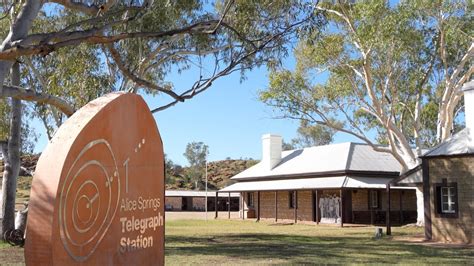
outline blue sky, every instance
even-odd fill
[[[298,123],[293,121],[273,119],[272,110],[258,100],[258,91],[264,89],[267,85],[267,75],[265,69],[257,69],[247,74],[247,79],[241,83],[238,74],[226,77],[214,83],[212,87],[202,94],[186,102],[156,114],[155,117],[163,139],[165,151],[172,160],[180,164],[186,164],[186,160],[182,155],[188,142],[201,141],[208,145],[210,153],[209,161],[220,160],[227,158],[260,158],[260,139],[262,134],[269,133],[281,134],[285,139],[291,139],[295,134]],[[158,105],[158,98],[151,99],[147,97],[147,101],[151,106]],[[181,80],[193,81],[193,78],[184,75]],[[177,81],[178,85],[183,82]]]
[[[268,74],[266,68],[262,67],[246,73],[246,79],[241,83],[239,72],[215,81],[208,90],[192,99],[160,112],[154,115],[164,144],[165,152],[173,162],[183,165],[187,165],[187,161],[183,155],[187,143],[200,140],[209,146],[209,161],[223,160],[229,157],[233,159],[246,158],[261,159],[261,136],[267,133],[280,134],[287,142],[295,137],[298,121],[283,119],[275,119],[275,114],[272,109],[258,100],[258,91],[265,89],[268,84]],[[199,72],[192,69],[179,74],[174,72],[166,79],[174,84],[176,88],[188,88],[196,79]],[[41,152],[47,144],[47,140],[44,127],[36,120],[33,127],[41,134],[35,149],[36,152]],[[144,96],[151,109],[164,104],[165,97],[157,96]],[[355,139],[345,134],[337,134],[334,143],[354,140]],[[291,57],[284,62],[286,68],[293,68],[295,60]]]
[[[229,76],[218,79],[208,90],[192,99],[160,112],[154,115],[164,144],[165,152],[172,161],[184,166],[188,164],[183,154],[187,144],[194,141],[201,141],[209,146],[209,161],[223,160],[229,157],[233,159],[248,158],[261,159],[261,135],[269,133],[281,135],[288,142],[295,137],[299,122],[291,119],[275,119],[278,113],[258,100],[258,92],[268,87],[268,73],[266,67],[261,67],[245,73],[246,79],[241,82],[239,73],[234,73]],[[189,88],[199,77],[199,72],[197,68],[192,68],[180,74],[172,73],[167,80],[173,83],[176,89]],[[151,109],[164,104],[165,98],[146,96],[145,98]],[[361,142],[355,138],[346,134],[337,133],[333,143],[349,141]],[[295,61],[292,55],[282,61],[285,68],[293,70],[295,66]],[[325,82],[327,76],[322,75],[315,77],[315,81]],[[208,66],[211,70],[213,65]]]

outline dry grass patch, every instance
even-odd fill
[[[294,225],[274,226],[268,222],[257,223],[252,221],[230,220],[176,220],[166,222],[166,248],[165,252],[167,265],[203,265],[224,264],[228,265],[241,264],[354,264],[366,264],[370,263],[385,264],[471,264],[474,259],[474,251],[472,247],[437,247],[397,241],[387,237],[377,240],[373,239],[374,227],[362,227],[342,228],[335,226]],[[11,263],[23,263],[23,249],[9,247],[5,244],[0,244],[0,264]],[[400,228],[394,227],[392,232],[395,238],[415,236],[423,233],[421,228],[408,227]]]
[[[263,222],[257,223],[250,221],[232,221],[218,220],[216,221],[168,221],[166,231],[166,264],[170,265],[189,264],[304,264],[308,263],[323,264],[365,264],[369,263],[438,264],[468,264],[474,261],[474,252],[472,248],[439,248],[395,241],[388,237],[378,240],[373,239],[374,227],[367,227],[341,228],[333,226],[298,225],[278,226],[273,226],[269,223]],[[399,236],[416,235],[422,233],[422,229],[411,227],[393,228],[393,236]]]

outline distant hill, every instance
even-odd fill
[[[230,180],[231,177],[245,170],[258,163],[258,160],[224,160],[220,161],[211,162],[208,166],[208,179],[216,188],[220,189],[231,184],[236,182]]]
[[[24,155],[22,156],[21,157],[21,167],[20,171],[19,176],[31,176],[33,173],[35,169],[37,162],[39,158],[39,155]],[[3,173],[4,167],[3,159],[0,159],[0,173],[1,173]],[[3,176],[0,174],[0,180]]]
[[[229,178],[241,172],[258,163],[258,160],[234,160],[231,159],[227,160],[209,162],[208,167],[208,188],[213,190],[220,189],[233,183]],[[192,190],[196,189],[196,185],[185,177],[185,174],[188,168],[179,166],[174,168],[166,179],[166,189]],[[26,155],[21,157],[21,165],[20,176],[31,176],[35,169],[39,156],[40,155]],[[204,175],[202,179],[198,184],[198,189],[205,189],[205,179]],[[0,173],[3,173],[3,160],[0,160]],[[29,187],[27,184],[24,189],[28,189]],[[2,176],[0,175],[0,181]]]
[[[256,160],[222,160],[208,163],[208,189],[214,189],[212,190],[220,189],[233,183],[229,178],[245,170],[259,162]],[[186,173],[187,167],[185,167],[176,172],[172,173],[167,179],[166,189],[172,189],[191,190],[196,189],[196,184],[186,178],[184,173]],[[197,185],[198,189],[205,189],[205,176],[203,176],[201,181]]]

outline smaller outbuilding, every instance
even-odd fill
[[[165,211],[206,211],[206,191],[175,190],[165,190]],[[238,211],[239,209],[240,196],[239,193],[222,193],[218,195],[217,206],[218,211],[229,211],[229,206],[231,211]],[[207,211],[215,211],[216,207],[216,191],[207,190]]]
[[[425,221],[425,239],[443,242],[472,243],[474,236],[474,140],[474,80],[465,85],[464,94],[466,128],[461,131],[421,156],[421,165],[409,171],[393,183],[397,185],[423,183],[423,190]]]

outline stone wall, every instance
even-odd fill
[[[170,210],[171,207],[171,210],[181,210],[182,208],[182,197],[165,197],[165,210]]]
[[[392,189],[391,192],[390,205],[391,203],[391,211],[400,211],[400,194],[402,201],[402,210],[407,211],[416,211],[416,195],[415,190],[411,189],[404,190],[396,189]],[[369,190],[365,189],[358,189],[352,191],[352,205],[353,211],[368,211],[369,202],[368,201]],[[379,209],[384,211],[387,210],[387,194],[385,189],[379,189],[380,201],[381,206]]]
[[[204,211],[205,209],[205,197],[193,197],[192,200],[192,206],[193,210],[200,211]]]
[[[429,160],[430,202],[432,225],[432,232],[433,240],[447,242],[455,242],[472,243],[474,232],[473,214],[474,210],[474,157],[459,157],[455,158],[438,158]],[[447,179],[447,183],[457,183],[458,210],[458,214],[457,218],[449,218],[441,217],[437,212],[436,205],[436,194],[435,183],[443,183],[443,179]]]
[[[362,189],[354,189],[356,190],[352,190],[352,210],[355,211],[367,211],[368,209],[368,190]]]
[[[312,215],[311,191],[298,191],[297,218],[298,221],[312,221]],[[283,220],[294,221],[294,215],[295,211],[294,208],[290,208],[290,204],[289,191],[277,191],[278,220]],[[260,217],[262,219],[275,219],[275,191],[265,191],[260,193],[260,198],[261,202],[260,207],[261,212]],[[254,208],[255,212],[257,211],[258,201],[257,192],[244,192],[244,198],[245,218],[247,218],[248,202],[247,203],[248,198],[247,193],[254,193]]]
[[[385,213],[387,206],[387,195],[385,190],[380,190],[380,208],[371,214],[368,205],[368,189],[351,190],[352,206],[352,217],[348,214],[349,218],[345,217],[345,221],[349,220],[353,222],[364,223],[371,223],[372,220],[376,223],[383,223],[385,218]],[[400,208],[400,193],[402,193],[402,206],[404,219],[404,223],[410,222],[414,222],[412,216],[416,214],[416,198],[414,190],[391,190],[391,217],[395,224],[400,223],[401,219]],[[297,221],[313,221],[312,190],[298,191],[297,217]],[[277,191],[278,221],[284,220],[293,221],[295,212],[294,208],[290,208],[290,191]],[[275,219],[275,191],[262,191],[260,194],[261,201],[260,208],[261,210],[260,219]],[[257,217],[258,196],[256,192],[245,192],[243,198],[245,219],[249,210],[248,203],[248,194],[253,193],[254,197],[254,206],[250,208],[250,212],[255,212],[255,217]],[[340,190],[319,190],[318,197],[340,196]]]

